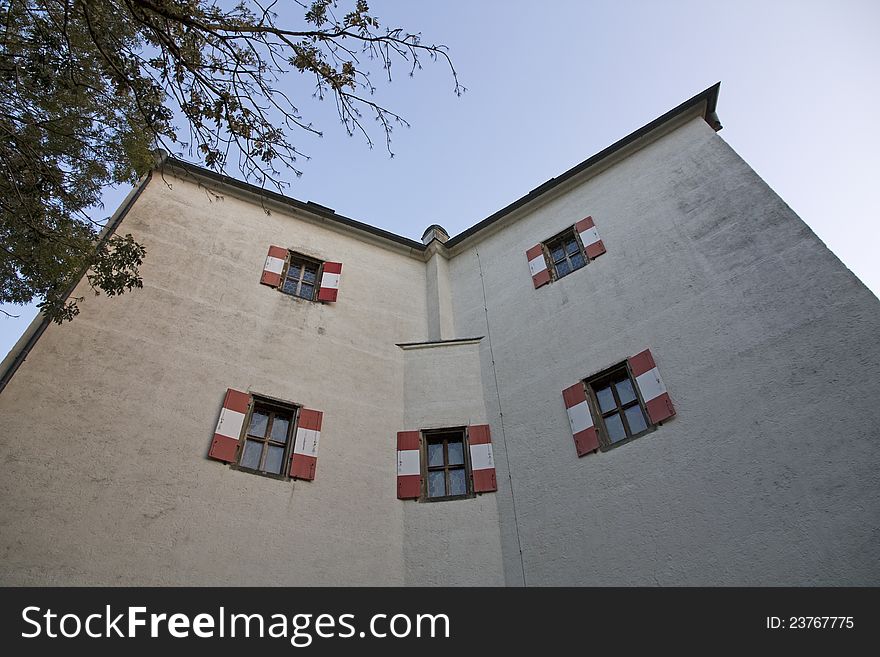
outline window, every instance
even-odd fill
[[[438,432],[425,432],[425,445],[426,494],[427,498],[432,500],[466,496],[470,492],[468,483],[467,468],[465,461],[465,438],[463,430]]]
[[[655,427],[650,422],[637,392],[638,391],[626,363],[586,381],[594,411],[593,415],[597,420],[599,448],[604,451],[642,435]]]
[[[419,431],[402,431],[397,434],[398,475],[397,480],[398,498],[431,501],[461,499],[497,490],[496,474],[489,425],[472,425],[465,428],[448,428]]]
[[[229,388],[226,393],[208,455],[210,458],[227,463],[238,469],[280,479],[288,477],[314,481],[315,476],[323,415],[321,411],[300,407],[290,403]]]
[[[295,410],[290,407],[255,400],[244,437],[238,465],[242,468],[270,475],[283,475],[286,468],[286,457],[290,440]]]
[[[604,244],[600,238],[592,217],[586,217],[557,235],[528,249],[526,253],[533,284],[536,289],[561,278],[584,266],[606,252]]]
[[[308,300],[314,300],[321,263],[290,253],[281,289],[285,293]]]
[[[546,242],[546,249],[553,273],[554,279],[559,279],[582,267],[588,262],[576,230],[572,228]]]
[[[337,301],[342,268],[342,263],[318,260],[274,245],[269,247],[260,281],[262,284],[275,288],[289,295],[306,300],[327,303],[332,303]]]
[[[657,428],[676,414],[672,401],[650,350],[646,349],[620,364],[564,389],[562,394],[577,453],[581,457],[599,450],[604,451],[616,447]]]

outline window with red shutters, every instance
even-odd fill
[[[673,405],[650,350],[645,350],[636,355],[562,391],[578,456],[582,456],[597,450],[605,451],[627,443],[652,431],[664,421],[676,414]]]
[[[535,289],[566,276],[583,267],[591,261],[606,252],[604,244],[600,238],[592,217],[586,217],[567,229],[527,250],[526,254]]]
[[[337,301],[343,263],[323,261],[276,246],[270,246],[261,277],[261,283],[273,287],[286,294],[310,301],[332,303]]]
[[[244,393],[230,388],[226,394],[214,437],[209,452],[209,457],[228,463],[237,469],[279,479],[294,478],[310,480],[315,478],[317,454],[323,416],[321,412],[263,396]]]
[[[472,425],[467,427],[399,432],[397,438],[398,471],[397,484],[398,499],[415,499],[428,502],[462,499],[497,490],[496,474],[489,425]]]

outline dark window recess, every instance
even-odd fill
[[[558,279],[586,265],[588,261],[576,229],[571,228],[544,243],[546,248],[554,278]]]
[[[281,475],[285,474],[295,412],[295,408],[255,401],[248,423],[238,465],[242,468],[270,475]]]
[[[489,425],[472,425],[464,427],[401,431],[397,433],[397,497],[403,500],[416,499],[426,502],[472,498],[480,494],[498,491],[497,479]]]
[[[424,461],[426,473],[426,498],[430,500],[448,499],[467,496],[471,493],[466,458],[466,444],[463,430],[445,430],[441,432],[426,432]]]
[[[526,250],[526,255],[533,284],[536,289],[561,278],[583,267],[594,259],[607,252],[591,216],[588,216],[553,237]]]
[[[598,426],[600,447],[603,451],[619,445],[644,434],[655,427],[650,422],[637,392],[635,384],[626,365],[624,364],[587,381],[587,387],[590,393],[591,403],[595,412],[594,417],[599,418]]]
[[[342,266],[340,262],[323,261],[294,252],[275,245],[271,245],[266,258],[260,280],[261,284],[278,289],[288,295],[310,301],[325,303],[336,303],[338,295]]]
[[[298,256],[291,253],[288,259],[281,289],[285,293],[308,300],[314,300],[319,278],[321,263]]]

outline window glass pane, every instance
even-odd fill
[[[556,271],[558,277],[562,277],[566,275],[571,272],[571,266],[567,261],[563,260],[563,261],[556,264]]]
[[[619,414],[615,414],[604,419],[611,442],[616,442],[625,438],[626,438],[626,435],[622,421]]]
[[[252,415],[250,424],[248,430],[248,434],[254,436],[265,437],[268,423],[268,415],[255,411]]]
[[[289,420],[285,418],[276,416],[273,422],[271,433],[271,439],[278,442],[286,442],[289,425]]]
[[[463,444],[462,442],[448,442],[448,456],[450,465],[459,465],[464,463]]]
[[[632,434],[637,434],[645,430],[647,427],[643,413],[639,405],[635,405],[625,410],[625,412],[627,421]]]
[[[253,469],[258,469],[262,450],[262,443],[255,441],[247,440],[245,446],[244,452],[241,459],[240,464],[241,466]]]
[[[449,486],[450,486],[449,495],[463,495],[467,493],[465,474],[465,469],[455,469],[449,471],[449,479],[450,477]]]
[[[636,399],[636,395],[633,388],[631,380],[628,378],[626,379],[615,383],[615,385],[621,405],[624,405]]]
[[[616,404],[610,386],[606,386],[596,391],[597,399],[599,403],[600,409],[603,413],[616,409]]]
[[[314,283],[316,279],[317,269],[307,266],[304,270],[302,280],[309,283]]]
[[[303,283],[300,288],[299,296],[303,298],[311,300],[313,297],[313,292],[314,286],[309,284]]]
[[[576,241],[572,240],[566,244],[566,250],[569,255],[573,255],[579,252],[579,246]]]
[[[564,259],[564,250],[561,244],[558,246],[554,246],[551,250],[551,256],[555,263]]]
[[[429,442],[428,447],[428,466],[444,466],[443,451],[443,447],[442,443],[430,444]]]
[[[584,266],[586,262],[582,254],[578,253],[571,256],[571,261],[573,269],[577,269]]]
[[[289,277],[283,282],[282,291],[289,294],[296,294],[297,282],[296,280]]]
[[[442,497],[446,495],[445,480],[445,471],[432,471],[428,473],[428,497]]]
[[[268,453],[266,458],[265,469],[266,473],[280,474],[283,463],[284,447],[270,445],[268,448]]]

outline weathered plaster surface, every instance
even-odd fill
[[[515,501],[527,584],[877,584],[880,580],[880,432],[875,404],[880,392],[880,303],[753,172],[703,121],[696,120],[484,240],[449,263],[459,333],[483,333],[484,387],[494,434],[499,432],[501,410],[513,484],[498,492],[507,582],[523,580],[512,510]],[[561,394],[564,388],[646,348],[651,349],[679,414],[652,434],[611,451],[576,458]],[[593,216],[608,253],[564,279],[535,291],[525,264],[524,250],[588,215]],[[498,382],[486,375],[491,341]],[[486,294],[475,277],[479,254]]]
[[[401,502],[404,510],[404,557],[407,584],[434,585],[504,585],[496,495],[488,492],[471,499],[433,503]],[[443,344],[415,349],[407,349],[404,353],[404,425],[407,430],[468,426],[487,423],[479,356],[478,344]]]
[[[93,298],[82,285],[76,294],[87,296],[81,317],[64,327],[51,326],[0,397],[3,426],[0,525],[4,552],[0,580],[10,584],[403,584],[403,510],[395,495],[394,434],[403,426],[403,358],[395,343],[425,336],[424,264],[411,258],[277,212],[267,216],[260,207],[224,194],[221,199],[190,183],[156,176],[122,225],[149,250],[143,270],[145,288],[117,299]],[[238,472],[206,456],[226,387],[267,394],[325,411],[316,481],[284,482]],[[269,244],[283,245],[316,257],[344,262],[343,280],[338,303],[323,305],[298,300],[258,283]]]
[[[121,226],[148,248],[143,289],[113,300],[91,297],[84,284],[75,293],[86,297],[81,316],[65,327],[50,326],[0,397],[0,548],[0,584],[252,584],[256,585],[549,584],[879,584],[880,575],[880,455],[876,401],[880,396],[880,303],[704,121],[695,118],[594,176],[573,180],[463,245],[430,258],[278,209],[267,215],[257,204],[168,176],[155,176]],[[314,482],[284,482],[236,471],[205,457],[226,387],[271,395],[325,411],[317,474]],[[577,458],[561,396],[563,388],[647,348],[651,348],[678,413],[655,432],[609,452]],[[490,423],[500,491],[446,504],[396,500],[394,443],[397,430]],[[338,303],[315,305],[258,284],[270,243],[344,264]],[[524,251],[591,214],[608,251],[583,269],[540,289],[533,289]],[[482,337],[480,341],[402,350],[397,343]]]

